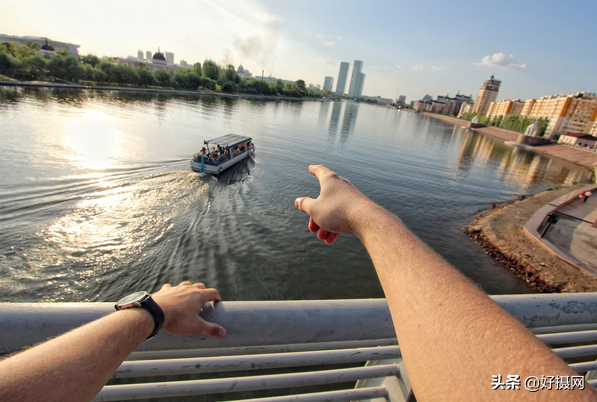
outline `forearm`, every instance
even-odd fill
[[[93,400],[120,364],[152,331],[154,323],[150,314],[143,309],[136,308],[116,312],[0,362],[0,400],[23,401],[78,401]]]
[[[419,400],[473,400],[506,398],[511,396],[491,389],[492,375],[502,375],[503,379],[509,374],[519,375],[522,380],[531,375],[539,377],[543,375],[577,375],[521,324],[495,303],[483,292],[408,230],[398,218],[373,203],[367,203],[359,208],[360,213],[353,217],[354,232],[366,247],[373,261],[388,301],[411,382]],[[532,393],[526,392],[523,397],[545,400],[561,398],[557,393],[542,392]],[[466,388],[453,386],[464,381],[468,384]],[[464,388],[466,395],[458,395]]]

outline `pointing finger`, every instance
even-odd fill
[[[331,172],[331,170],[324,165],[320,164],[316,165],[310,165],[309,167],[309,171],[319,179],[326,173]]]

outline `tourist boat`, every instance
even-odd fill
[[[218,174],[233,165],[248,157],[251,152],[254,152],[255,148],[251,138],[234,134],[229,134],[224,136],[204,141],[205,147],[199,152],[193,155],[191,162],[191,169],[196,172],[201,173]]]

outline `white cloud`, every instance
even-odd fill
[[[329,38],[322,34],[316,34],[312,32],[307,32],[307,36],[323,45],[327,47],[334,47],[335,45],[334,38]],[[341,37],[337,37],[338,40]]]
[[[500,52],[501,53],[496,53],[490,56],[488,55],[483,58],[480,63],[474,63],[478,66],[483,67],[495,68],[514,71],[518,71],[526,69],[526,64],[519,64],[515,62],[513,55],[508,56]]]
[[[446,71],[450,68],[448,66],[428,65],[429,66],[425,65],[420,64],[412,66],[410,70],[416,72],[431,72],[436,73],[444,71]]]
[[[338,62],[334,61],[332,58],[326,57],[322,57],[324,58],[319,58],[316,62],[319,64],[329,66],[334,66],[338,65]]]

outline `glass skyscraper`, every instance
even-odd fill
[[[350,85],[348,93],[348,96],[352,98],[359,98],[362,93],[362,85],[364,82],[364,76],[360,77],[362,69],[363,63],[361,60],[355,60],[353,66],[352,74],[351,79]],[[361,94],[359,94],[359,86],[360,90]]]
[[[348,76],[349,63],[347,62],[341,62],[338,77],[337,85],[335,94],[339,96],[343,96],[344,94],[346,84],[347,74]]]

